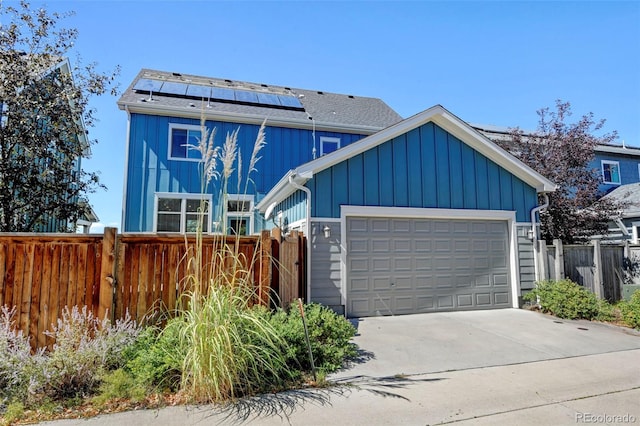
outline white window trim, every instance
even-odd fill
[[[341,148],[341,139],[336,137],[330,137],[322,136],[324,137],[320,137],[320,156],[322,156],[328,154],[324,152],[324,144],[325,142],[334,144],[338,144],[337,145],[336,151],[337,150]]]
[[[156,192],[154,199],[153,224],[153,232],[171,233],[167,231],[157,231],[158,219],[158,205],[159,199],[163,198],[182,199],[180,218],[180,234],[186,234],[186,200],[201,200],[203,199],[209,203],[209,208],[206,214],[206,219],[208,232],[205,234],[210,234],[212,229],[211,212],[213,205],[211,195],[192,194],[184,193],[172,193]]]
[[[640,162],[638,165],[638,177],[640,180]]]
[[[603,182],[604,184],[619,185],[621,184],[621,173],[620,166],[618,161],[605,160],[601,160],[601,169]],[[614,165],[617,167],[618,173],[618,177],[620,181],[618,182],[607,181],[605,177],[604,168],[606,164],[610,165]]]
[[[172,133],[173,129],[178,129],[190,131],[196,131],[200,132],[202,137],[202,127],[198,125],[194,125],[177,123],[170,123],[169,122],[167,155],[169,160],[180,161],[196,162],[200,162],[201,159],[174,157],[171,155],[172,151]],[[194,149],[187,147],[187,150]]]
[[[228,227],[228,220],[231,218],[248,218],[248,222],[249,228],[246,235],[252,235],[254,232],[254,199],[253,195],[227,194],[225,198],[225,207],[224,211],[225,215],[224,221],[225,227],[225,231]],[[229,212],[227,207],[229,201],[238,201],[249,202],[249,211],[245,212]]]

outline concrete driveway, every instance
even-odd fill
[[[301,390],[247,399],[228,407],[170,407],[159,410],[138,411],[98,417],[93,419],[50,422],[58,426],[127,424],[160,426],[192,424],[321,425],[331,424],[372,425],[484,424],[489,425],[554,425],[590,423],[607,424],[640,424],[640,334],[626,329],[582,321],[566,321],[528,311],[509,309],[503,310],[428,314],[392,317],[363,318],[357,321],[358,334],[355,340],[362,352],[361,359],[349,368],[330,377],[338,386],[317,390]]]

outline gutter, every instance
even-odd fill
[[[152,115],[159,115],[176,117],[195,118],[200,119],[202,116],[202,110],[198,108],[191,108],[187,106],[178,106],[156,105],[149,103],[142,104],[138,102],[120,101],[118,104],[119,109],[137,113]],[[206,119],[215,120],[245,124],[254,124],[259,125],[263,123],[265,118],[264,114],[243,114],[241,113],[209,110],[204,112]],[[315,130],[371,135],[383,129],[383,127],[359,125],[346,125],[337,123],[315,122]],[[267,117],[270,125],[279,127],[302,128],[310,130],[314,127],[306,117],[303,119],[298,119],[282,117]],[[297,111],[303,115],[305,111]]]
[[[543,204],[533,208],[531,211],[530,215],[532,227],[531,231],[532,233],[532,240],[534,252],[534,268],[535,280],[536,282],[540,281],[539,262],[538,258],[537,243],[539,239],[538,234],[538,230],[536,226],[535,215],[545,209],[549,206],[549,197],[545,192],[543,195],[545,200]]]
[[[305,192],[307,199],[306,212],[307,210],[307,217],[305,229],[307,246],[306,248],[307,252],[307,283],[306,288],[307,296],[306,298],[307,302],[311,302],[311,257],[312,259],[311,247],[311,190],[308,188],[299,184],[294,181],[295,173],[289,176],[288,183],[294,188]]]

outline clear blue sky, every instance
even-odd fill
[[[536,129],[538,108],[554,105],[556,98],[571,102],[575,119],[588,111],[607,120],[605,131],[618,130],[619,142],[640,147],[640,2],[367,2],[328,2],[110,1],[52,1],[31,1],[32,6],[47,4],[48,10],[77,12],[61,24],[80,30],[76,48],[84,62],[97,62],[103,71],[121,65],[120,88],[124,91],[141,68],[147,68],[380,98],[406,118],[439,103],[467,122]],[[85,168],[99,172],[108,189],[89,197],[103,225],[120,226],[126,135],[126,113],[117,109],[116,97],[104,96],[93,101],[100,123],[89,131],[99,142]]]

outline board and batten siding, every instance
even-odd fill
[[[312,286],[311,291],[311,301],[319,303],[329,307],[340,314],[344,314],[344,306],[342,305],[341,286],[341,229],[339,221],[331,221],[319,219],[312,219],[311,244],[313,253],[312,256],[311,279]],[[323,231],[325,225],[331,226],[331,234],[330,238],[325,238]]]
[[[199,125],[200,121],[196,119],[149,115],[132,113],[130,119],[125,208],[124,230],[128,232],[145,232],[152,231],[154,210],[154,197],[156,192],[201,193],[201,182],[198,162],[190,161],[172,160],[168,159],[169,133],[169,123],[177,123],[191,125]],[[246,194],[266,194],[287,171],[311,160],[314,141],[312,132],[308,130],[267,126],[265,132],[266,144],[260,153],[260,159],[256,165],[257,171],[251,174],[252,181],[246,187]],[[258,125],[233,123],[214,121],[207,121],[207,127],[216,129],[216,145],[223,145],[226,135],[238,130],[238,146],[242,156],[243,168],[241,175],[240,193],[245,193],[246,168],[250,159],[259,129]],[[364,135],[320,131],[316,131],[316,148],[319,149],[320,136],[336,137],[341,139],[341,146],[345,146],[364,137]],[[237,166],[228,183],[228,193],[237,193]],[[220,193],[213,180],[207,193],[214,194]],[[222,166],[218,162],[218,171]]]
[[[340,218],[340,205],[465,209],[516,211],[516,222],[527,222],[531,209],[538,204],[536,190],[489,159],[433,123],[428,123],[317,173],[306,185],[312,190],[312,217]]]
[[[521,293],[522,295],[528,292],[535,287],[535,268],[533,246],[532,240],[528,237],[531,226],[530,224],[516,224],[516,230],[517,244],[520,287]]]

